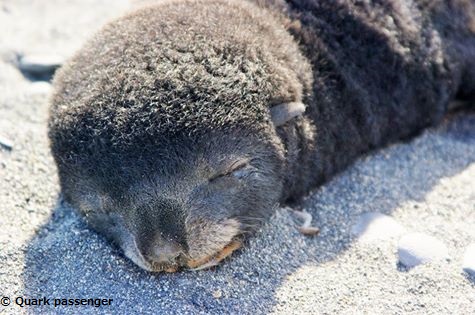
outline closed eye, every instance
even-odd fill
[[[210,182],[223,177],[232,175],[236,175],[236,177],[242,177],[242,174],[244,170],[250,166],[249,164],[249,160],[248,159],[244,159],[235,162],[228,167],[224,172],[217,174],[209,179]]]

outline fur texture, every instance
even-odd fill
[[[310,0],[256,0],[252,1],[202,0],[175,0],[137,11],[110,23],[85,45],[55,76],[49,127],[49,135],[65,198],[82,212],[92,226],[123,248],[128,257],[145,269],[160,270],[171,265],[185,265],[186,261],[212,255],[242,234],[252,230],[271,213],[277,203],[299,198],[346,166],[362,153],[412,135],[439,121],[447,110],[449,101],[455,98],[475,99],[475,3],[461,0],[324,1]],[[306,105],[305,114],[295,117],[301,110],[300,102]],[[284,108],[294,109],[286,116]],[[275,125],[271,117],[280,117]]]
[[[299,152],[293,163],[288,164],[286,187],[292,187],[288,191],[288,197],[300,196],[316,185],[320,184],[352,162],[360,154],[394,141],[415,135],[424,128],[438,123],[446,112],[449,103],[454,97],[475,99],[475,31],[472,26],[475,20],[475,3],[468,0],[409,1],[405,0],[381,1],[321,1],[317,0],[267,1],[256,1],[263,7],[276,8],[285,13],[284,24],[300,45],[304,54],[312,64],[313,76],[313,92],[302,100],[309,106],[302,120],[290,124],[279,132],[282,138],[292,137],[292,152]]]

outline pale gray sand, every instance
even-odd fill
[[[90,33],[111,16],[117,15],[125,9],[126,3],[119,1],[11,1],[0,2],[0,135],[13,141],[13,151],[0,150],[0,260],[0,296],[9,296],[13,305],[0,308],[1,314],[32,313],[168,313],[255,314],[270,313],[285,314],[300,313],[329,314],[339,313],[396,314],[402,313],[425,314],[467,314],[475,312],[475,280],[462,272],[462,264],[465,250],[475,239],[475,114],[463,113],[438,128],[427,132],[410,142],[397,144],[366,157],[305,200],[305,210],[312,213],[322,233],[313,239],[298,234],[288,211],[282,209],[244,249],[215,270],[161,275],[147,273],[136,267],[86,227],[72,211],[58,202],[58,186],[54,166],[47,147],[46,128],[48,87],[45,83],[28,81],[18,70],[14,63],[17,54],[47,53],[70,55]],[[450,259],[416,267],[408,271],[397,264],[397,238],[372,242],[358,242],[350,232],[360,213],[379,212],[390,215],[408,232],[422,232],[434,236],[447,246]],[[22,309],[13,303],[16,296],[58,298],[112,298],[112,306],[92,307],[26,307]]]

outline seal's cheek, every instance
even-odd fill
[[[241,233],[241,224],[235,219],[228,219],[218,222],[211,222],[203,220],[197,220],[186,223],[188,250],[188,255],[189,259],[187,263],[188,267],[193,268],[198,268],[211,262],[217,262],[211,265],[215,265],[220,261],[231,254],[235,250],[240,247],[240,242],[236,240],[237,236]],[[203,268],[212,266],[210,265]]]

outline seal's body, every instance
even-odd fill
[[[157,270],[182,265],[215,254],[270,215],[276,204],[300,197],[342,169],[364,152],[412,135],[440,121],[453,98],[475,99],[475,3],[461,0],[411,1],[407,0],[379,1],[255,0],[250,2],[218,0],[175,0],[136,11],[107,25],[59,70],[55,78],[49,127],[52,151],[57,164],[64,198],[81,212],[92,226],[123,248],[126,255],[143,268]]]

